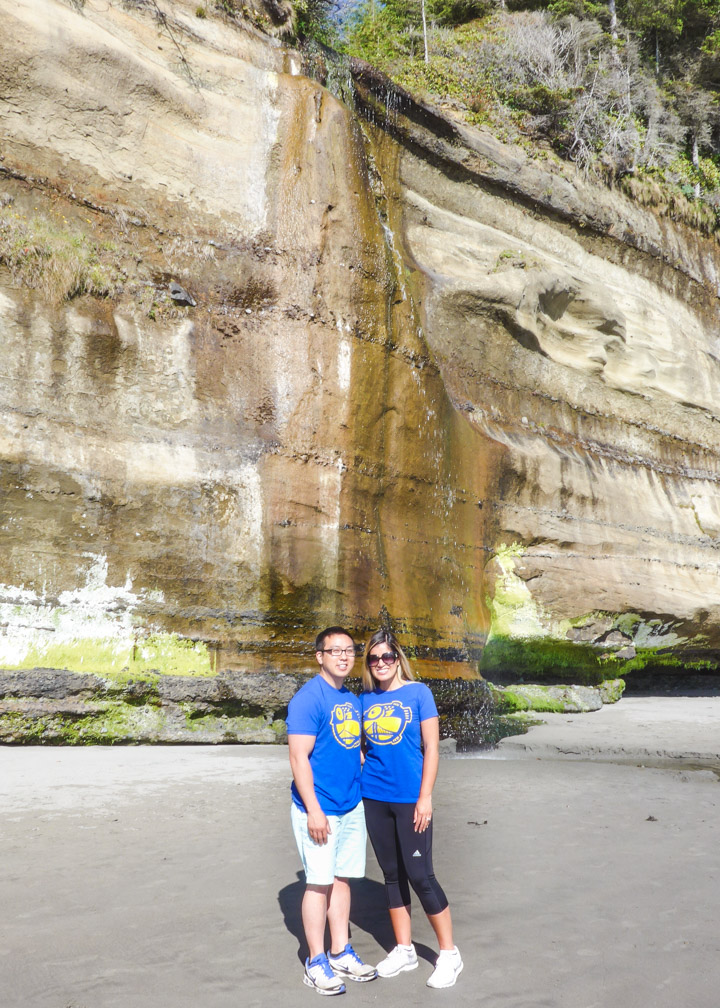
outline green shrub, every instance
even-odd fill
[[[7,208],[0,209],[0,263],[8,269],[16,281],[28,287],[41,289],[50,300],[60,302],[85,294],[101,297],[111,296],[120,290],[122,275],[113,257],[115,246],[100,247],[85,234],[41,217],[27,218]]]

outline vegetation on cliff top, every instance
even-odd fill
[[[522,144],[531,154],[573,161],[585,172],[624,189],[634,199],[710,234],[720,228],[720,0],[610,0],[609,4],[592,0],[369,0],[362,0],[335,31],[334,45],[377,66],[399,85],[473,124],[490,127],[502,140]],[[327,41],[328,25],[323,0],[315,0],[316,31]]]

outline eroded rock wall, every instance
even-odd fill
[[[398,213],[425,337],[453,403],[472,427],[504,450],[496,459],[487,533],[495,551],[485,571],[492,612],[492,638],[525,638],[531,652],[543,636],[595,646],[597,655],[619,655],[619,669],[640,666],[654,652],[668,651],[667,661],[717,661],[719,601],[716,583],[720,513],[718,490],[718,403],[720,399],[718,245],[637,206],[619,194],[586,183],[565,166],[550,172],[543,160],[503,149],[493,138],[466,129],[409,102],[361,65],[355,68],[366,115],[399,146]],[[488,646],[482,668],[512,674],[497,654]]]
[[[3,187],[9,216],[47,219],[50,226],[114,247],[123,290],[110,300],[85,297],[53,302],[52,290],[28,289],[17,274],[3,273],[3,490],[5,505],[1,580],[7,627],[5,666],[67,663],[67,640],[103,638],[116,651],[128,646],[130,626],[210,641],[215,668],[295,666],[299,644],[311,640],[319,626],[341,620],[363,631],[389,612],[410,639],[434,656],[476,657],[484,639],[482,502],[495,447],[454,408],[421,334],[383,211],[383,182],[368,163],[367,141],[349,109],[300,72],[300,57],[246,23],[194,16],[194,4],[173,4],[169,23],[160,25],[146,5],[86,5],[80,10],[47,0],[4,5],[5,30],[19,41],[17,51],[1,58],[7,100]],[[197,305],[180,306],[167,295],[170,282],[181,283]]]
[[[303,73],[302,57],[268,32],[214,13],[198,19],[194,4],[172,2],[159,22],[151,5],[2,1],[3,30],[18,43],[0,56],[3,103],[2,203],[6,227],[41,217],[55,231],[87,236],[116,272],[114,296],[61,298],[50,282],[28,286],[20,258],[0,273],[3,541],[0,569],[4,667],[75,666],[85,652],[101,672],[160,662],[159,634],[175,634],[206,642],[206,670],[311,667],[298,652],[320,626],[340,620],[363,633],[388,616],[435,672],[449,659],[455,671],[471,672],[487,638],[614,640],[617,649],[670,644],[712,655],[717,635],[718,438],[717,247],[611,193],[408,101],[361,66],[354,67],[355,109]],[[170,298],[172,282],[182,285],[196,305]],[[151,657],[140,653],[148,633],[156,637]]]

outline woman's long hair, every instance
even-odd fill
[[[374,633],[365,646],[362,673],[362,683],[365,691],[371,691],[376,688],[377,684],[368,662],[370,651],[378,644],[384,643],[397,654],[400,664],[400,680],[406,682],[415,681],[416,677],[395,635],[390,630],[382,629]]]

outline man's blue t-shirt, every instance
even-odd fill
[[[354,809],[360,801],[361,741],[361,709],[359,699],[344,687],[335,690],[319,673],[301,688],[290,701],[287,720],[287,734],[311,735],[317,738],[310,758],[316,796],[325,815],[342,815]],[[293,801],[301,810],[307,811],[293,781],[291,788]]]
[[[361,694],[363,727],[366,743],[366,754],[362,775],[362,797],[383,801],[413,803],[419,798],[423,764],[421,722],[438,715],[434,699],[429,688],[420,682],[409,682],[392,691],[375,690]]]

